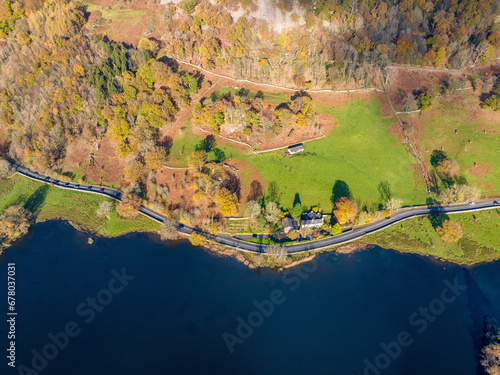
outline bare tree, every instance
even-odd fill
[[[173,220],[169,218],[166,218],[162,224],[160,225],[159,234],[162,240],[166,241],[167,240],[174,240],[178,239],[178,234],[177,230],[178,228],[178,224]]]
[[[96,211],[97,216],[101,217],[102,218],[109,218],[111,214],[113,206],[113,203],[110,201],[102,201],[98,209]]]
[[[10,162],[4,159],[0,159],[0,181],[2,181],[12,176],[14,172],[14,170],[11,165]]]

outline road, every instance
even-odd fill
[[[388,218],[360,227],[344,233],[321,240],[286,246],[287,252],[290,254],[322,249],[351,242],[362,237],[384,229],[390,226],[400,222],[414,217],[435,214],[448,214],[468,212],[491,209],[500,209],[499,203],[493,200],[489,200],[470,204],[466,204],[450,206],[424,206],[412,208],[394,214]],[[13,167],[22,175],[31,179],[46,183],[60,188],[102,195],[118,201],[121,200],[122,194],[120,191],[106,187],[101,187],[78,184],[58,180],[45,176],[14,163]],[[231,237],[220,235],[214,235],[186,226],[179,224],[178,231],[183,234],[188,235],[194,231],[215,242],[239,250],[257,253],[264,252],[267,246],[244,241]],[[158,222],[163,222],[167,217],[146,207],[142,206],[139,211],[142,214]]]

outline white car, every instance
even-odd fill
[[[470,202],[469,205],[475,205],[477,203],[473,202]]]

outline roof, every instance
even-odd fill
[[[287,217],[285,217],[283,223],[283,227],[291,227],[296,229],[298,228],[298,224],[297,223],[293,218]]]
[[[323,217],[322,213],[318,212],[315,212],[311,210],[312,211],[307,212],[303,212],[301,216],[301,220],[304,221],[311,220],[322,219]]]
[[[295,153],[299,152],[304,151],[304,146],[301,144],[297,144],[299,145],[294,145],[289,147],[288,150],[289,153]]]

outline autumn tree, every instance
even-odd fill
[[[222,187],[217,194],[216,199],[220,207],[220,213],[225,216],[238,216],[238,199],[235,193],[233,193],[226,188]]]
[[[444,159],[438,162],[435,167],[437,172],[442,176],[446,178],[450,178],[455,177],[459,174],[460,168],[456,160],[451,159],[447,158],[444,158]]]
[[[145,163],[147,168],[157,171],[165,165],[167,161],[167,154],[164,148],[159,146],[154,146],[152,149],[146,152],[144,157],[145,159]]]
[[[384,206],[384,210],[392,214],[393,213],[397,211],[402,207],[403,201],[404,200],[394,198],[390,198],[386,203]]]
[[[441,203],[446,205],[450,204],[459,203],[463,203],[469,201],[473,201],[479,198],[481,193],[479,188],[474,187],[466,185],[461,185],[455,184],[444,190],[439,194],[438,199]]]
[[[14,171],[10,162],[4,159],[0,159],[0,181],[4,181],[5,179],[9,178],[13,175]]]
[[[122,198],[120,202],[116,207],[116,211],[120,216],[125,217],[136,217],[139,213],[140,208],[142,203],[142,199],[137,195],[133,193],[125,193]]]
[[[193,231],[190,235],[189,238],[190,244],[196,247],[200,247],[204,245],[206,241],[205,237],[200,234]]]
[[[144,172],[144,168],[141,163],[136,160],[132,160],[126,164],[124,171],[124,177],[126,181],[131,183],[134,182],[138,181]]]
[[[32,219],[32,215],[31,212],[21,206],[15,205],[7,208],[5,212],[0,217],[0,248],[7,246],[11,243],[27,233],[30,227]]]
[[[442,225],[436,228],[437,233],[439,234],[442,240],[449,243],[453,242],[457,242],[462,236],[462,230],[460,224],[454,221],[449,220],[445,220]]]
[[[208,154],[205,150],[198,149],[188,156],[188,163],[189,167],[197,171],[201,171],[201,170],[206,163],[208,159]]]
[[[261,209],[261,205],[257,202],[253,200],[247,202],[245,213],[249,217],[251,222],[255,222],[255,221],[261,214],[262,213]]]
[[[337,220],[341,225],[352,222],[356,216],[358,212],[358,207],[356,203],[352,200],[346,197],[340,197],[335,203],[336,208],[334,212],[335,216]]]
[[[265,215],[266,219],[267,220],[272,224],[276,224],[281,220],[281,216],[282,212],[277,203],[273,202],[268,202],[266,206],[266,211]]]
[[[96,211],[97,216],[101,217],[102,218],[108,218],[108,220],[110,216],[113,208],[113,203],[110,201],[107,200],[102,202],[101,203]]]
[[[159,234],[162,240],[166,241],[169,240],[177,240],[178,238],[178,224],[173,220],[169,218],[165,218],[165,219],[161,225],[160,224]]]

